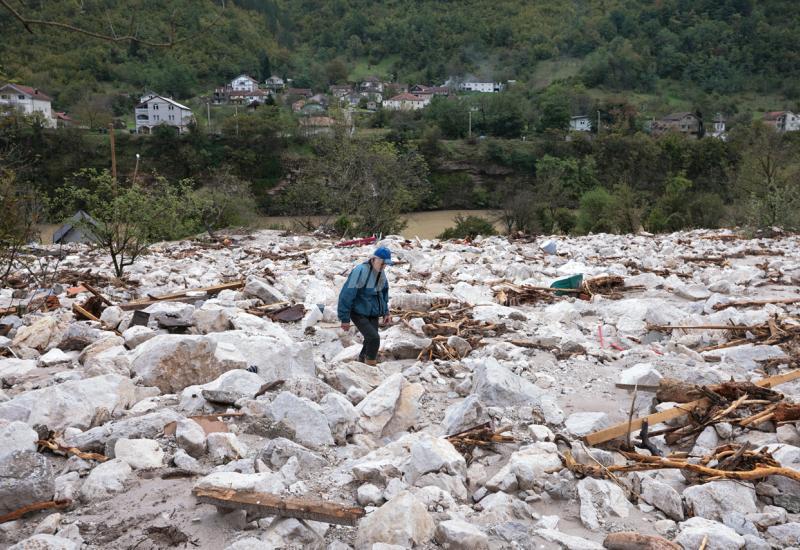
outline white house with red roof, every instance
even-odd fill
[[[143,95],[135,110],[136,133],[151,133],[154,128],[161,125],[174,126],[181,134],[188,130],[190,124],[195,120],[190,108],[172,99],[151,93]]]
[[[234,91],[241,92],[243,91],[248,92],[256,91],[259,87],[258,81],[249,76],[250,75],[242,74],[232,80],[229,85],[230,89]]]
[[[765,113],[764,118],[766,124],[775,127],[776,130],[783,132],[800,131],[800,115],[787,111],[774,111]]]
[[[383,102],[383,108],[390,110],[415,110],[422,109],[431,103],[432,94],[423,94],[401,93]]]
[[[9,83],[0,86],[0,107],[5,106],[17,109],[27,115],[31,115],[35,113],[41,113],[47,127],[56,127],[56,121],[53,115],[51,107],[51,98],[38,89],[32,87]]]

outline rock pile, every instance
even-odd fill
[[[384,240],[401,262],[388,271],[395,324],[383,330],[383,358],[376,368],[357,362],[360,336],[339,330],[335,313],[337,293],[347,273],[370,249],[337,249],[326,239],[264,231],[230,236],[230,247],[196,240],[162,244],[130,268],[127,285],[97,288],[110,302],[92,322],[72,312],[93,293],[60,285],[49,289],[60,307],[25,311],[31,296],[25,289],[0,289],[0,311],[18,310],[0,318],[0,516],[46,501],[53,507],[0,524],[0,544],[14,548],[159,548],[187,544],[202,548],[392,549],[602,548],[607,534],[628,530],[662,539],[663,548],[756,549],[800,547],[800,482],[784,475],[743,482],[720,480],[704,482],[673,468],[585,478],[564,468],[564,452],[589,468],[612,467],[626,462],[613,446],[589,447],[580,438],[636,416],[652,413],[656,387],[666,378],[706,387],[733,379],[752,382],[797,366],[799,342],[791,336],[800,308],[795,289],[800,281],[800,238],[788,236],[748,240],[706,231],[665,235],[554,237],[558,254],[547,254],[535,244],[496,237],[467,242]],[[800,436],[796,420],[766,419],[749,427],[721,421],[672,446],[664,434],[688,420],[685,416],[651,427],[650,447],[637,452],[706,454],[723,445],[748,443],[752,452],[767,450],[780,465],[800,473]],[[192,490],[252,491],[364,507],[366,514],[353,528],[299,517],[258,517],[197,502]],[[624,281],[625,292],[557,295],[541,289],[524,300],[496,302],[502,288],[540,288],[573,274]],[[72,244],[61,267],[96,274],[109,270],[101,255]],[[306,314],[300,322],[275,322],[263,313],[286,303],[302,304]],[[506,435],[495,441],[446,439],[485,423]],[[666,326],[720,326],[775,326],[775,331],[673,330]],[[786,403],[800,403],[799,378],[778,387]],[[434,341],[446,342],[451,354],[434,360],[422,353]],[[167,294],[178,297],[135,306],[125,304]],[[467,325],[485,328],[468,339],[457,334]],[[192,292],[241,279],[223,290]]]

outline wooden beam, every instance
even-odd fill
[[[212,488],[206,489],[197,488],[193,490],[198,502],[212,504],[220,508],[235,510],[246,510],[249,521],[269,516],[290,517],[350,526],[355,526],[358,519],[365,515],[365,509],[358,507],[350,507],[317,499],[286,496],[280,496],[268,493],[237,491],[232,489]]]
[[[115,305],[108,299],[98,290],[86,282],[83,282],[79,285],[84,287],[88,291],[98,297],[104,303],[109,306]]]
[[[85,318],[92,321],[100,322],[100,319],[95,316],[90,312],[77,303],[73,303],[73,311]]]
[[[596,445],[625,435],[640,429],[644,421],[647,421],[649,426],[653,426],[671,419],[683,416],[697,408],[708,406],[710,402],[707,397],[687,403],[681,404],[673,408],[646,416],[634,419],[586,435],[583,439],[588,445]],[[770,388],[800,378],[800,368],[786,373],[756,381],[755,385],[766,388]]]
[[[146,300],[141,300],[120,304],[121,308],[126,311],[141,309],[145,308],[152,304],[164,301],[195,301],[201,299],[200,297],[194,297],[186,296],[190,293],[204,293],[207,295],[213,295],[225,290],[230,290],[242,288],[245,284],[245,280],[240,280],[232,282],[201,288],[189,289],[176,293],[168,294],[157,296],[152,296]]]

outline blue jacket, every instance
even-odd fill
[[[354,313],[370,317],[379,317],[388,314],[388,283],[385,273],[373,270],[368,261],[359,265],[352,270],[340,292],[338,302],[338,318],[343,323],[349,323],[351,319],[351,314]]]

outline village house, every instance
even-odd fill
[[[690,112],[679,112],[670,114],[652,123],[651,130],[654,135],[659,135],[670,132],[676,132],[681,133],[691,138],[697,139],[703,135],[703,120],[695,114]]]
[[[359,85],[359,91],[362,92],[382,94],[384,90],[384,85],[382,80],[374,76],[367,76]]]
[[[228,102],[236,104],[243,104],[248,105],[256,103],[260,104],[264,104],[270,95],[269,91],[258,89],[250,91],[230,91],[228,94]]]
[[[383,108],[390,110],[415,110],[422,109],[430,104],[432,96],[429,94],[420,94],[404,93],[393,97],[383,102]]]
[[[190,108],[177,102],[172,99],[150,93],[142,96],[140,102],[135,108],[136,133],[150,134],[156,126],[165,125],[174,127],[181,133],[188,131],[189,125],[194,122],[194,117]]]
[[[277,92],[282,91],[285,87],[285,81],[281,78],[277,76],[273,75],[266,79],[265,83],[265,87],[273,92]]]
[[[285,91],[287,96],[293,96],[298,97],[309,98],[313,96],[313,91],[309,88],[289,88]]]
[[[581,115],[577,116],[571,116],[569,126],[571,131],[584,132],[590,132],[592,129],[592,125],[591,118],[586,115]]]
[[[308,101],[299,109],[298,114],[305,116],[313,116],[324,115],[326,111],[326,107],[319,103]]]
[[[774,127],[777,131],[784,132],[800,131],[800,115],[787,111],[774,111],[772,112],[765,113],[764,120],[767,125]]]
[[[711,137],[723,140],[724,142],[727,138],[726,127],[726,121],[724,117],[721,113],[717,113],[713,120],[713,129],[710,134]]]
[[[450,95],[450,88],[446,86],[429,86],[418,84],[411,86],[408,90],[408,92],[414,94],[429,94],[435,96],[443,96],[445,97]]]
[[[328,134],[332,133],[336,122],[333,118],[326,116],[311,116],[300,119],[298,122],[301,133],[306,137],[323,134]]]
[[[53,116],[51,106],[51,99],[45,94],[38,89],[21,85],[8,83],[0,87],[0,107],[9,107],[18,110],[27,115],[32,115],[35,113],[40,113],[44,121],[45,126],[53,128],[56,127],[56,120]]]
[[[344,85],[332,85],[328,88],[332,96],[337,99],[341,99],[348,95],[348,94],[352,93],[353,89],[351,85],[346,84]]]
[[[408,86],[405,84],[393,82],[388,83],[384,83],[383,94],[387,97],[392,97],[399,94],[408,92],[409,90]]]
[[[242,74],[233,79],[230,83],[229,88],[233,91],[240,92],[244,91],[251,92],[259,89],[258,81],[254,79],[248,75]]]
[[[64,112],[53,112],[57,128],[71,128],[76,126],[76,121]]]
[[[459,90],[469,92],[492,93],[496,93],[501,92],[505,88],[504,84],[497,82],[488,82],[482,81],[468,80],[459,84]]]

